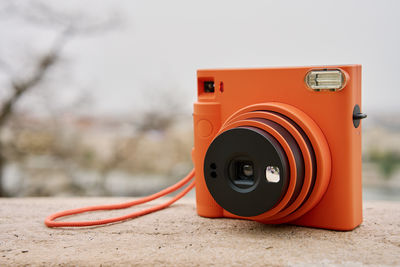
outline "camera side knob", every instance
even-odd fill
[[[353,124],[355,128],[358,128],[361,120],[367,118],[367,114],[361,112],[359,105],[356,104],[353,110],[352,118],[353,120]]]

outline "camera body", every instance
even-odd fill
[[[252,220],[268,224],[279,224],[283,223],[337,230],[350,230],[362,223],[361,145],[361,65],[344,65],[342,66],[326,66],[248,69],[199,70],[197,74],[198,78],[198,101],[194,103],[194,147],[192,156],[195,167],[196,199],[197,211],[200,216],[212,218],[226,217]]]

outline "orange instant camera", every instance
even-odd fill
[[[200,216],[213,218],[222,217],[247,219],[269,224],[288,223],[298,225],[339,230],[352,230],[362,222],[361,151],[361,131],[360,120],[366,117],[361,111],[361,65],[344,65],[342,66],[328,66],[252,69],[198,70],[198,100],[194,105],[194,149],[192,154],[195,167],[195,174],[197,211]]]

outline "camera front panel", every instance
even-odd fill
[[[247,218],[267,223],[280,223],[289,222],[297,224],[334,229],[352,229],[361,222],[361,166],[360,127],[355,127],[352,113],[356,105],[360,106],[360,77],[361,70],[359,65],[331,66],[330,69],[340,69],[342,76],[337,76],[338,72],[332,72],[318,80],[318,72],[310,72],[323,67],[232,70],[215,70],[199,71],[199,100],[195,105],[194,119],[195,123],[195,146],[193,157],[195,162],[198,212],[203,216],[217,217],[221,216]],[[196,132],[200,129],[197,124],[198,120],[208,121],[213,129],[207,138],[198,136]],[[332,87],[331,80],[336,76],[342,79],[342,87],[338,86],[335,90],[324,90],[325,83]],[[213,92],[203,92],[202,87],[205,80],[213,82]],[[255,136],[240,141],[238,136],[244,133]],[[206,111],[206,106],[215,106],[214,113]],[[318,86],[313,89],[308,86],[307,78],[313,86]]]

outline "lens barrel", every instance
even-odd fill
[[[287,116],[273,110],[255,110],[240,115],[226,124],[209,146],[205,156],[204,165],[204,175],[208,190],[215,200],[222,208],[235,215],[246,217],[258,216],[273,210],[279,206],[281,211],[293,206],[294,202],[298,206],[305,202],[312,192],[316,177],[316,161],[314,149],[307,135],[300,126]],[[302,147],[299,143],[300,138]]]

